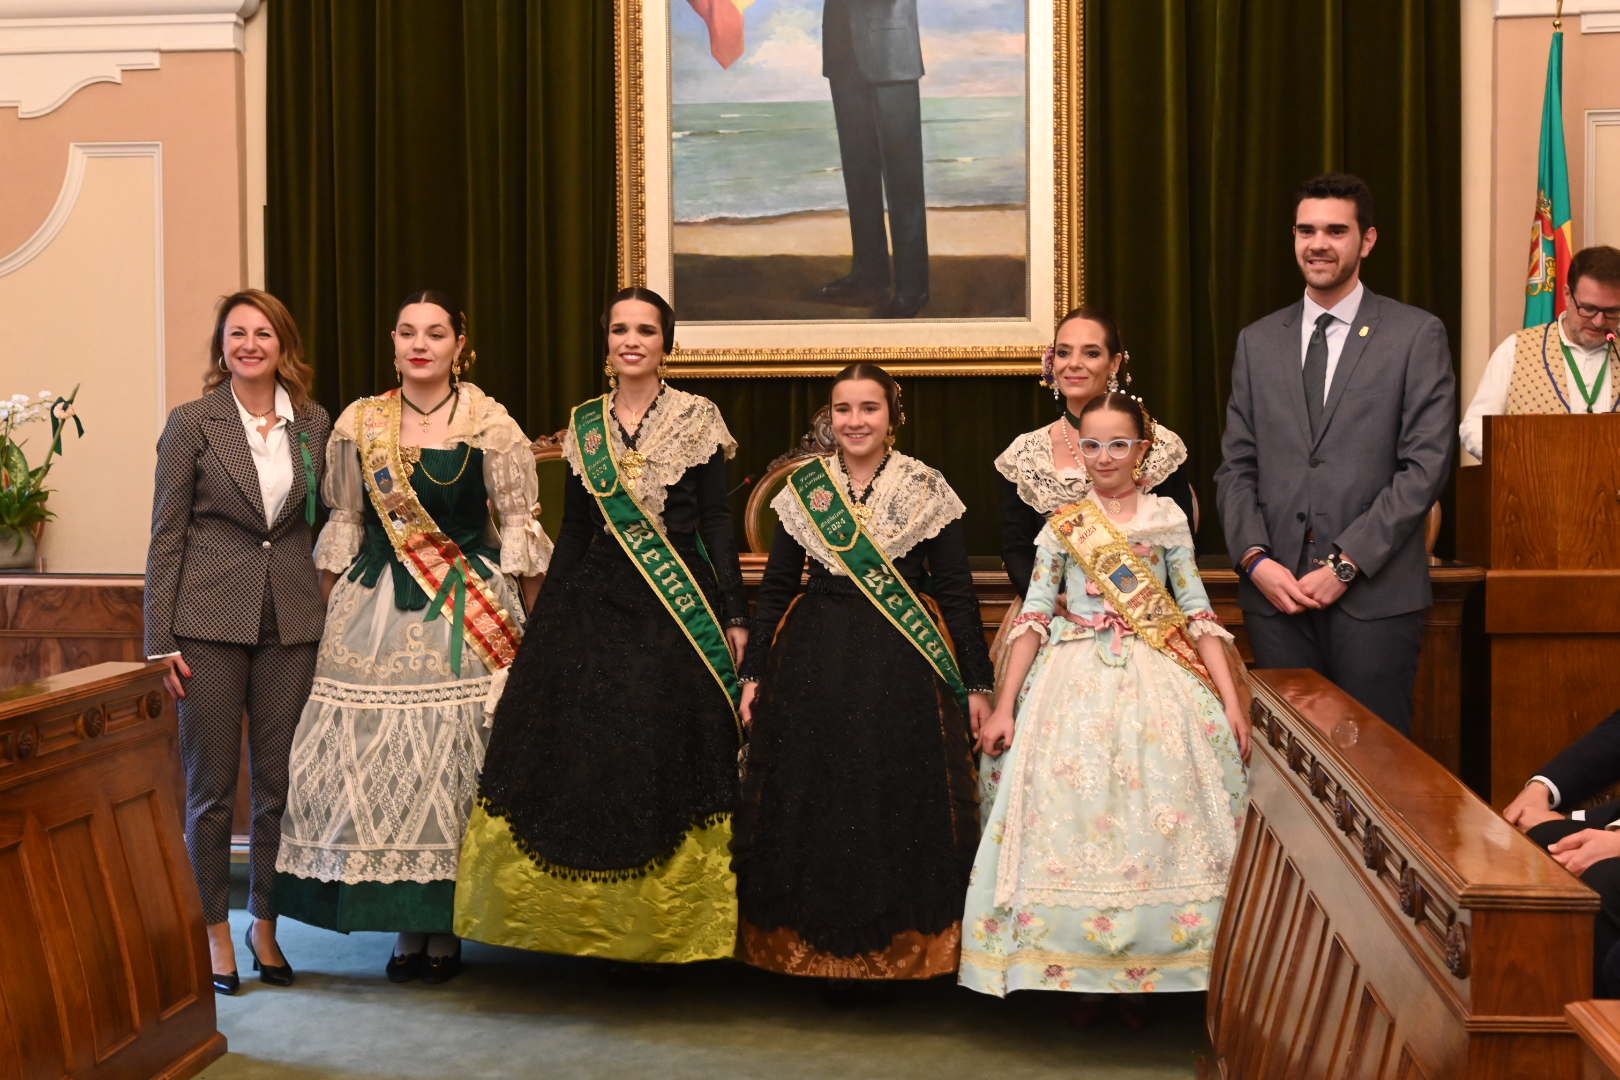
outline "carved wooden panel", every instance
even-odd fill
[[[193,1075],[225,1049],[217,1030],[199,900],[182,843],[174,712],[161,691],[161,665],[108,664],[0,692],[0,912],[0,1076],[128,1077]]]
[[[107,661],[133,661],[142,660],[142,581],[141,577],[108,576],[9,575],[0,578],[0,672],[6,685],[25,682]]]
[[[1496,1077],[1569,1075],[1576,1067],[1578,1047],[1561,1014],[1563,1003],[1590,994],[1591,938],[1597,897],[1499,818],[1440,765],[1313,672],[1255,673],[1255,746],[1251,768],[1251,795],[1213,966],[1207,1020],[1221,1071],[1231,1077]]]

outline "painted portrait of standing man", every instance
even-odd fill
[[[1025,316],[1029,311],[1026,5],[1020,0],[688,0],[670,5],[674,291],[685,320],[952,319]]]

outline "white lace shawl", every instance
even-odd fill
[[[463,381],[446,438],[447,445],[466,443],[483,451],[484,483],[501,522],[498,530],[489,528],[498,538],[501,554],[500,571],[527,577],[545,572],[554,546],[534,516],[538,495],[538,480],[529,439],[503,406],[474,385]],[[340,574],[349,568],[363,541],[365,492],[357,447],[360,408],[372,398],[362,398],[348,405],[336,421],[326,449],[327,466],[322,488],[323,499],[331,511],[316,544],[313,557],[319,569]]]
[[[643,420],[637,435],[637,448],[648,462],[640,477],[633,481],[621,472],[622,481],[655,528],[663,532],[663,513],[668,491],[691,467],[707,462],[717,448],[723,450],[727,460],[735,456],[737,445],[716,405],[706,398],[665,385],[659,400]],[[573,473],[584,480],[583,462],[571,423],[564,436],[563,452]],[[604,423],[617,460],[627,452],[617,424],[609,411]]]
[[[871,513],[864,530],[892,561],[908,554],[916,545],[939,534],[943,528],[963,515],[966,508],[940,472],[912,457],[895,451],[878,477],[866,503]],[[787,533],[833,575],[848,576],[841,562],[826,544],[789,484],[773,498],[771,505]],[[846,501],[850,501],[848,479],[835,454],[822,460]]]
[[[1053,459],[1050,430],[1048,425],[1018,436],[995,460],[995,467],[1002,476],[1015,484],[1020,499],[1042,515],[1049,515],[1058,508],[1078,500],[1091,490],[1090,476],[1082,469],[1076,474],[1060,475]],[[1154,442],[1145,459],[1141,484],[1143,490],[1150,490],[1161,483],[1187,460],[1187,449],[1182,439],[1168,427],[1155,423]]]

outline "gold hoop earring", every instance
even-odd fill
[[[228,365],[222,353],[217,359],[217,367],[222,372],[228,373],[229,371]]]

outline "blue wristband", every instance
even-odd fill
[[[1269,560],[1270,556],[1263,552],[1250,562],[1246,568],[1240,566],[1240,571],[1243,576],[1252,580],[1252,574],[1255,568],[1263,562]]]

